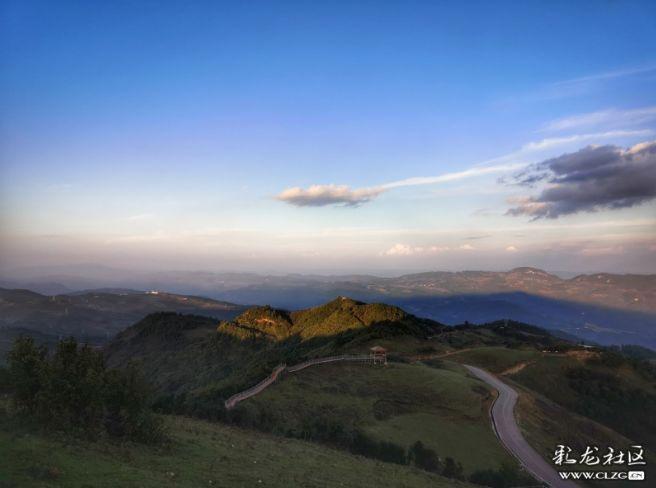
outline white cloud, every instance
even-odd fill
[[[414,247],[404,244],[397,243],[387,250],[383,252],[383,255],[390,256],[408,256],[423,251],[423,248],[419,247]]]
[[[289,188],[280,193],[276,198],[281,201],[297,206],[324,206],[328,205],[357,206],[367,202],[376,197],[385,190],[381,188],[374,188],[352,189],[345,185],[338,185],[331,184],[327,185],[313,185],[306,189],[298,187]]]
[[[518,250],[516,246],[512,245],[508,246],[504,249],[508,252],[517,252]]]
[[[407,256],[421,254],[425,255],[428,254],[434,254],[444,252],[450,249],[448,246],[440,246],[434,245],[425,247],[421,246],[413,246],[406,244],[398,243],[381,253],[381,255],[388,256]]]
[[[464,244],[460,246],[459,245],[459,249],[468,251],[473,250],[475,250],[475,247],[469,244]]]

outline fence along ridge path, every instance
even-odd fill
[[[331,356],[312,359],[288,367],[283,363],[275,367],[269,376],[255,385],[232,396],[226,400],[224,404],[226,409],[229,410],[235,407],[240,402],[258,394],[276,381],[284,371],[292,373],[297,372],[314,365],[340,361],[374,361],[373,355],[352,355],[345,355]]]

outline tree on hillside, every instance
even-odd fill
[[[149,391],[139,372],[133,366],[123,370],[107,369],[102,354],[86,345],[79,346],[73,338],[59,342],[53,354],[49,356],[44,348],[37,348],[32,338],[18,338],[8,356],[9,386],[15,404],[21,412],[50,428],[96,436],[102,432],[119,437],[126,437],[136,440],[150,442],[161,440],[163,435],[160,421],[149,410]]]
[[[45,362],[47,351],[45,347],[37,347],[32,337],[19,337],[16,340],[12,349],[8,354],[8,372],[10,387],[13,393],[14,400],[19,407],[31,413],[35,413],[37,406],[37,395],[43,388]]]

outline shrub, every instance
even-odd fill
[[[436,473],[440,473],[440,464],[438,455],[434,450],[425,447],[421,441],[416,441],[414,445],[408,450],[408,462],[412,462],[417,467],[424,470]]]
[[[463,468],[460,462],[456,462],[453,458],[447,457],[445,460],[444,467],[441,474],[445,477],[450,478],[460,479],[464,479]]]
[[[380,441],[375,441],[359,431],[356,431],[352,442],[351,449],[354,453],[388,462],[399,464],[406,464],[407,460],[404,448],[390,442]]]
[[[108,370],[104,387],[104,404],[105,408],[104,427],[109,434],[120,437],[127,437],[138,441],[150,443],[162,441],[164,435],[163,428],[160,420],[151,413],[147,407],[150,396],[150,389],[134,366],[130,365],[124,370]]]

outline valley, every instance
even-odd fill
[[[317,307],[293,311],[266,306],[251,307],[237,314],[234,309],[220,309],[232,316],[222,321],[212,317],[157,311],[119,332],[102,350],[110,368],[138,367],[153,388],[153,409],[166,418],[190,417],[247,433],[256,432],[323,447],[342,456],[361,456],[401,468],[426,470],[436,476],[497,487],[503,477],[512,486],[529,483],[529,475],[496,437],[488,415],[497,392],[462,366],[473,365],[500,376],[520,395],[514,413],[522,433],[544,462],[549,463],[556,443],[628,446],[638,443],[652,445],[656,426],[641,413],[656,406],[656,373],[651,363],[626,356],[619,350],[583,346],[533,326],[507,320],[478,325],[447,326],[430,319],[418,317],[390,304],[362,302],[342,296]],[[374,345],[387,349],[388,365],[343,361],[324,363],[296,371],[283,371],[268,387],[226,409],[225,400],[265,379],[278,364],[296,365],[317,358],[345,355],[366,356]],[[612,389],[617,393],[600,395],[597,388]],[[594,388],[581,388],[581,379],[592,384]],[[646,455],[650,463],[656,458],[649,448]]]

